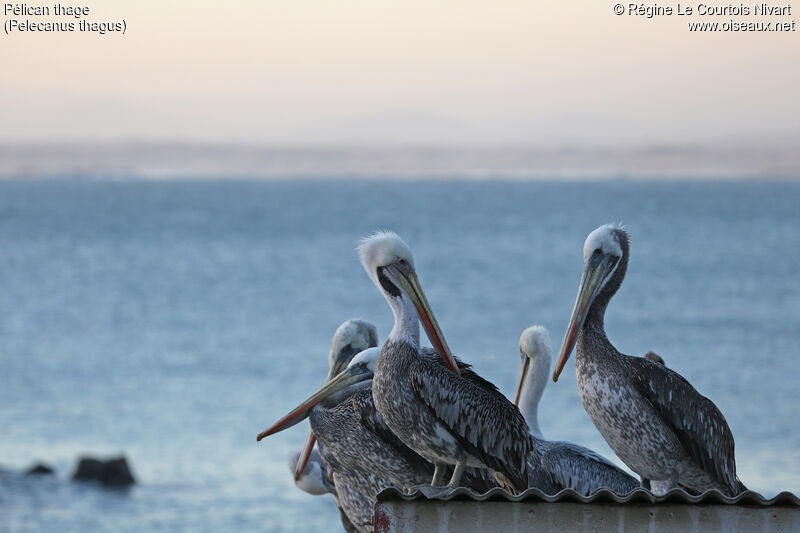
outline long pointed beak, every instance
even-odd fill
[[[295,481],[298,481],[307,465],[317,440],[316,436],[310,428],[309,429],[305,443],[298,459],[295,469],[294,477]]]
[[[411,299],[417,311],[423,326],[430,341],[434,347],[444,359],[451,370],[458,375],[461,373],[443,334],[430,305],[427,299],[415,272],[404,273],[395,267],[389,267],[395,278]]]
[[[334,394],[352,385],[371,378],[373,374],[360,365],[356,365],[344,371],[332,379],[328,383],[268,429],[261,433],[257,437],[257,441],[293,426],[305,419],[312,408]]]
[[[524,381],[531,361],[529,357],[525,356],[523,361],[517,388],[515,396],[514,405],[518,406],[521,392]]]
[[[346,369],[347,366],[352,359],[356,354],[355,352],[346,357],[342,357],[335,360],[333,364],[330,368],[327,376],[325,382],[328,383],[336,376]]]
[[[601,287],[602,283],[610,268],[610,259],[606,256],[593,264],[591,263],[584,269],[578,294],[554,370],[553,381],[557,381],[574,347],[578,333],[582,327],[589,309]]]
[[[294,478],[297,482],[302,475],[309,461],[317,440],[316,436],[310,428],[309,429],[306,439],[295,468]],[[339,354],[330,368],[327,376],[325,382],[329,383],[332,379],[343,371],[356,354],[356,350],[349,350],[347,353]]]

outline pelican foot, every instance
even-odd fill
[[[420,490],[424,496],[428,499],[436,499],[445,497],[451,494],[457,487],[446,486],[442,486],[418,485],[416,488]]]
[[[444,478],[446,469],[446,465],[443,463],[436,463],[434,472],[431,483],[431,486],[440,487],[444,485]]]

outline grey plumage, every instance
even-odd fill
[[[336,500],[340,511],[340,516],[343,527],[348,533],[355,532],[364,533],[373,531],[373,511],[376,501],[374,496],[385,486],[377,477],[366,472],[346,468],[320,441],[317,446],[325,462],[332,472],[333,481],[337,494]]]
[[[334,470],[333,479],[337,490],[342,524],[347,532],[370,533],[374,530],[373,521],[374,506],[376,502],[375,495],[383,488],[379,479],[367,473],[338,466]]]
[[[331,494],[335,499],[340,515],[340,519],[346,532],[351,533],[359,533],[371,531],[371,510],[374,503],[361,494],[361,490],[368,490],[369,482],[366,478],[352,475],[339,465],[333,457],[327,453],[323,446],[319,446],[320,452],[312,450],[308,463],[300,478],[294,482],[300,489],[311,494],[318,495],[326,492]],[[301,451],[297,450],[289,455],[289,469],[294,474],[296,465],[301,455]],[[336,465],[336,469],[340,471],[337,489],[337,476],[333,474],[333,480],[329,479],[327,471],[331,464]],[[354,524],[350,517],[351,515],[361,527]],[[308,479],[319,475],[320,479]]]
[[[526,459],[532,447],[528,427],[518,410],[500,394],[496,387],[465,366],[460,377],[449,370],[434,350],[419,352],[415,346],[401,340],[385,342],[375,373],[373,392],[376,406],[390,429],[406,444],[432,463],[451,463],[454,457],[465,457],[467,466],[491,469],[505,477],[513,487],[521,491],[528,487]]]
[[[333,493],[338,505],[343,526],[347,532],[361,532],[372,531],[372,510],[375,502],[373,497],[384,484],[374,476],[345,468],[322,443],[318,446],[320,453],[316,453],[313,448],[316,437],[310,432],[302,452],[290,457],[290,468],[296,473],[296,483],[301,489],[317,494],[327,490]],[[357,354],[371,353],[377,358],[377,349],[369,353],[369,347],[377,346],[377,332],[373,324],[357,319],[351,319],[340,325],[333,337],[329,359],[330,369],[327,380],[328,384],[346,367]],[[306,418],[335,407],[347,400],[359,388],[355,387],[326,395],[321,403],[306,402],[258,436],[258,440],[294,425]],[[328,468],[332,471],[333,483],[328,478]],[[307,457],[308,463],[297,463]],[[324,467],[318,463],[322,461],[320,454],[324,459]],[[363,367],[364,363],[359,363],[358,369]]]
[[[452,354],[418,279],[411,250],[395,233],[383,231],[364,239],[359,246],[359,255],[366,272],[386,299],[394,314],[394,326],[382,349],[373,380],[373,396],[376,408],[392,432],[410,448],[435,465],[435,471],[431,484],[439,486],[446,465],[455,465],[448,488],[456,488],[466,467],[490,468],[506,479],[518,491],[527,488],[527,457],[532,445],[528,427],[517,408],[501,395],[495,387],[472,372],[461,371]],[[424,327],[428,338],[445,365],[435,363],[420,352],[419,331],[420,322]]]
[[[654,407],[656,411],[675,433],[683,447],[704,472],[708,473],[730,496],[746,490],[745,486],[739,481],[736,474],[734,438],[724,417],[715,404],[710,400],[696,391],[688,381],[679,374],[663,365],[644,359],[630,357],[627,375],[634,388]]]
[[[383,423],[372,402],[371,389],[366,387],[360,389],[345,400],[332,407],[315,407],[310,416],[311,425],[319,441],[319,447],[326,461],[334,472],[333,478],[337,493],[337,501],[343,514],[342,522],[347,531],[373,531],[373,510],[378,492],[391,486],[402,488],[426,482],[433,472],[433,466],[400,442]],[[483,493],[492,486],[486,475],[479,472],[467,472],[463,478]]]
[[[373,530],[373,512],[376,494],[385,488],[398,485],[397,478],[404,479],[414,475],[415,466],[400,454],[396,453],[362,423],[362,417],[370,418],[365,412],[371,400],[363,396],[372,396],[367,382],[346,389],[310,409],[309,418],[311,428],[318,440],[318,446],[327,464],[331,468],[337,493],[337,500],[343,516],[342,523],[347,531],[367,532]],[[391,479],[383,478],[380,473],[389,474]],[[378,425],[380,421],[374,420],[372,425]],[[421,479],[427,476],[427,471]]]
[[[301,481],[310,481],[302,465],[317,471],[313,444],[317,438],[323,458],[333,472],[336,494],[346,530],[365,530],[372,528],[372,510],[377,492],[391,486],[404,488],[423,483],[429,479],[434,470],[433,466],[406,446],[388,429],[374,405],[370,385],[380,352],[377,348],[369,348],[352,357],[343,371],[336,372],[343,365],[342,357],[332,357],[329,378],[325,386],[259,435],[261,439],[292,426],[309,417],[311,432],[301,453],[291,459],[291,467],[297,466],[296,473]],[[482,472],[469,471],[463,476],[479,491],[489,490],[484,485],[487,480],[491,484],[491,477]],[[322,492],[318,485],[303,487],[318,493]],[[340,355],[344,350],[331,350]],[[308,456],[309,463],[302,462]]]
[[[534,448],[529,457],[530,487],[536,487],[548,494],[554,494],[566,488],[572,489],[586,497],[600,489],[607,489],[619,494],[625,494],[639,487],[638,481],[602,456],[586,448],[569,442],[540,440],[534,437]]]
[[[341,378],[348,382],[348,376],[357,376],[362,380],[332,394],[325,393],[322,400],[310,409],[309,418],[312,430],[319,441],[319,446],[333,471],[341,508],[356,529],[366,530],[372,527],[372,508],[375,503],[375,496],[380,490],[392,486],[403,488],[426,482],[433,472],[433,466],[403,444],[387,427],[374,407],[370,385],[371,372],[378,354],[377,349],[370,349],[356,356],[345,371],[326,386],[330,390],[338,390]]]
[[[625,231],[615,226],[603,226],[588,236],[584,251],[586,268],[582,285],[556,370],[561,369],[571,350],[570,333],[577,326],[576,371],[579,393],[585,409],[612,449],[632,470],[645,479],[671,482],[669,486],[681,485],[700,492],[710,489],[717,489],[729,495],[739,494],[744,488],[736,475],[733,437],[724,417],[713,403],[694,389],[688,381],[671,369],[646,359],[622,354],[609,342],[604,329],[604,316],[607,305],[622,283],[628,265],[629,239]],[[588,302],[583,318],[579,317],[580,302]],[[591,284],[592,290],[583,290]]]
[[[433,466],[402,443],[388,428],[374,407],[371,388],[367,386],[359,390],[337,405],[331,407],[319,406],[311,410],[310,418],[311,427],[320,442],[337,459],[338,463],[351,470],[359,470],[372,473],[380,479],[383,485],[380,489],[392,486],[403,488],[426,482],[433,473]]]
[[[378,485],[373,476],[359,471],[340,470],[334,473],[334,482],[340,495],[340,503],[343,514],[342,523],[347,531],[355,531],[361,533],[370,533],[374,530],[373,519],[375,500],[374,495]]]
[[[662,495],[667,493],[672,488],[670,480],[652,481],[643,477],[641,480],[641,485],[648,490],[657,495]],[[644,358],[658,364],[666,366],[663,358],[654,351],[649,351],[642,357]],[[682,485],[681,488],[691,494],[698,494],[698,492]],[[741,490],[746,490],[742,484]]]
[[[572,489],[582,495],[587,496],[602,488],[621,494],[626,494],[639,486],[637,480],[599,454],[587,448],[566,441],[552,441],[545,439],[538,425],[538,407],[547,384],[547,375],[550,371],[552,351],[549,334],[543,326],[532,326],[523,332],[519,341],[522,366],[515,401],[529,426],[534,445],[528,458],[529,474],[529,486],[537,488],[548,494],[554,494],[564,489]]]
[[[434,469],[432,464],[408,447],[390,430],[375,407],[370,382],[365,382],[351,390],[347,398],[333,405],[326,402],[312,409],[309,418],[312,429],[322,445],[336,460],[336,464],[353,471],[357,470],[371,474],[380,490],[391,486],[406,488],[425,483],[430,479]],[[476,469],[468,469],[462,478],[464,484],[479,492],[485,492],[495,485],[490,474]],[[460,363],[461,367],[471,375],[475,375],[468,365]],[[427,354],[431,359],[438,358],[437,364],[441,360],[431,349]]]

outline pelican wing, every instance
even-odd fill
[[[733,494],[739,493],[741,484],[736,477],[734,447],[734,438],[724,417],[713,402],[698,392],[688,381],[675,371],[646,359],[633,357],[629,361],[628,375],[633,385],[652,405],[662,417],[672,428],[688,453],[699,466]]]
[[[476,374],[469,365],[457,361],[461,372],[461,377],[450,371],[440,356],[431,356],[423,352],[420,357],[416,358],[409,369],[409,378],[415,393],[467,452],[477,458],[489,468],[506,476],[519,491],[525,490],[528,486],[527,459],[532,447],[529,429],[518,409],[501,394],[496,387]]]
[[[419,472],[426,472],[431,476],[434,470],[433,466],[418,454],[404,444],[388,427],[374,405],[371,388],[367,388],[355,394],[351,399],[356,416],[360,419],[362,426],[371,432],[394,452],[402,457]]]
[[[375,495],[385,487],[378,478],[367,473],[347,469],[335,472],[334,479],[338,495],[337,502],[347,518],[347,522],[341,520],[347,532],[353,531],[358,532],[371,531],[373,519],[375,500]]]
[[[583,495],[587,496],[602,488],[607,489],[619,494],[626,494],[639,486],[638,481],[602,456],[586,448],[567,442],[548,443],[547,449],[542,453],[540,461],[541,467],[549,475],[554,486],[560,489],[570,488]]]
[[[487,469],[474,467],[467,467],[464,472],[461,479],[461,484],[472,489],[478,493],[483,494],[498,486],[498,482],[495,477],[492,471]],[[446,476],[452,476],[452,467],[448,467]]]
[[[345,468],[336,458],[333,454],[323,443],[318,441],[317,443],[317,447],[327,467],[331,468],[334,471],[341,470]]]

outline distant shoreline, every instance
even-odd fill
[[[312,179],[319,180],[388,178],[403,179],[455,179],[543,181],[686,179],[718,180],[769,179],[800,180],[800,147],[789,142],[778,145],[733,143],[712,145],[623,147],[435,146],[358,147],[354,146],[317,147],[294,147],[166,142],[110,142],[106,143],[0,143],[0,179],[61,178],[169,180],[193,179],[206,180],[235,179],[267,180],[282,179]]]

